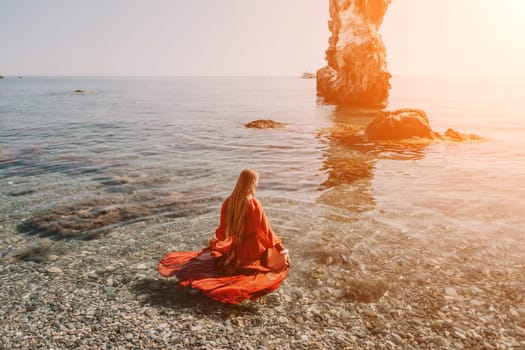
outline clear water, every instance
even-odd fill
[[[343,110],[318,103],[315,94],[315,80],[266,77],[66,78],[27,77],[22,80],[7,78],[0,82],[0,217],[4,234],[17,234],[17,224],[39,212],[96,198],[120,196],[123,200],[145,193],[183,193],[188,197],[210,198],[211,214],[188,218],[198,223],[188,235],[207,235],[214,230],[208,218],[218,216],[219,200],[229,193],[241,168],[251,167],[261,172],[259,195],[275,229],[295,248],[300,249],[305,237],[313,239],[328,231],[343,234],[355,228],[349,222],[360,222],[360,227],[370,231],[391,230],[419,237],[462,236],[522,240],[525,211],[523,207],[525,171],[525,80],[511,79],[394,78],[388,109],[409,107],[426,110],[433,129],[442,133],[448,128],[483,136],[485,141],[473,143],[439,143],[417,148],[382,149],[373,145],[364,147],[333,137],[328,130],[336,123],[362,125],[368,121],[366,113]],[[243,125],[251,120],[268,118],[289,124],[285,129],[263,130],[246,129]],[[123,176],[141,181],[121,183],[110,181]],[[84,89],[86,93],[75,93],[75,89]]]

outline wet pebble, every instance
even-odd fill
[[[48,268],[47,267],[47,272],[51,273],[52,274],[57,274],[62,273],[62,269],[58,268],[60,267],[53,266]]]

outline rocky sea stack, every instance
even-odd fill
[[[324,98],[326,102],[342,106],[349,106],[373,108],[382,108],[386,107],[390,86],[389,80],[391,76],[387,69],[386,58],[386,50],[381,37],[378,31],[391,0],[330,0],[330,20],[328,24],[331,32],[328,49],[326,51],[326,58],[328,65],[317,71],[317,94]]]

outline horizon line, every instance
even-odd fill
[[[282,74],[264,74],[242,75],[203,75],[181,74],[166,74],[162,75],[156,74],[149,75],[141,74],[115,74],[105,75],[95,74],[91,75],[85,74],[74,75],[64,74],[29,74],[25,75],[21,74],[12,75],[14,74],[2,75],[0,74],[4,78],[34,77],[41,78],[49,77],[64,78],[301,78],[301,74],[296,75]],[[412,73],[408,74],[392,74],[392,78],[525,78],[525,73],[515,74],[517,75],[505,74],[483,74],[475,75],[471,74],[463,75],[420,74],[416,74]],[[316,79],[315,78],[307,78],[303,80]]]

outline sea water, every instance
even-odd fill
[[[327,232],[342,235],[356,229],[399,232],[414,237],[434,239],[438,237],[481,237],[494,240],[523,240],[524,212],[522,200],[525,196],[525,79],[507,78],[393,78],[388,109],[417,108],[425,111],[434,130],[442,133],[448,128],[481,136],[483,141],[462,143],[438,142],[419,147],[383,147],[369,143],[363,146],[334,136],[331,132],[336,124],[363,125],[370,120],[366,111],[342,109],[323,104],[316,96],[315,80],[292,77],[25,77],[21,79],[8,77],[0,81],[0,219],[3,235],[18,235],[20,223],[40,213],[96,199],[111,197],[126,201],[145,193],[163,194],[182,193],[188,198],[208,198],[209,211],[177,219],[197,222],[186,235],[208,237],[214,229],[210,222],[218,221],[218,208],[233,186],[240,170],[249,166],[261,174],[258,194],[275,230],[296,250],[307,249],[304,242],[322,242],[317,239]],[[262,130],[245,128],[244,124],[257,119],[270,119],[287,124],[285,128]]]

